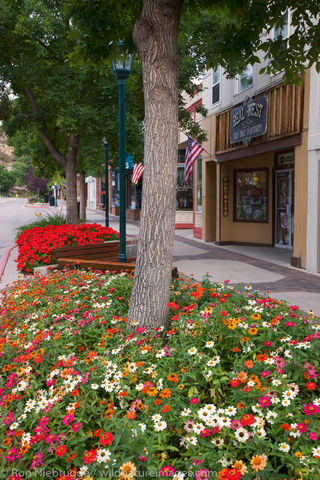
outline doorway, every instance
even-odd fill
[[[275,234],[274,245],[277,247],[292,249],[293,245],[294,223],[294,169],[284,169],[282,170],[275,171]]]

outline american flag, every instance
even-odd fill
[[[132,178],[132,182],[135,184],[137,184],[139,180],[143,173],[144,169],[142,163],[138,163],[140,164],[135,164],[134,167]]]
[[[184,173],[184,184],[186,184],[192,172],[193,165],[195,161],[201,154],[203,150],[203,147],[195,142],[194,140],[189,137],[188,136],[187,145],[185,156]]]

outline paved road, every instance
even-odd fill
[[[45,216],[50,210],[39,208],[24,207],[27,199],[21,198],[9,198],[4,197],[0,199],[0,261],[7,248],[15,244],[15,229],[20,226],[27,224],[37,219],[35,213],[40,213]]]

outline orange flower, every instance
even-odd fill
[[[126,413],[128,419],[131,420],[135,418],[136,418],[136,413],[133,411],[128,411],[127,414]]]
[[[169,389],[165,389],[158,395],[162,398],[169,398],[171,395],[171,390]]]
[[[257,355],[257,359],[259,362],[263,362],[268,359],[268,356],[265,354],[259,354]]]
[[[258,331],[259,330],[255,327],[252,327],[248,329],[248,333],[251,335],[256,335]]]
[[[253,456],[250,462],[251,468],[255,471],[260,471],[264,470],[267,464],[267,456],[264,454],[260,455]]]
[[[171,407],[168,405],[164,405],[163,410],[162,408],[162,412],[167,412],[171,410]]]
[[[162,399],[156,399],[154,402],[155,405],[160,405],[162,401],[160,400]]]
[[[239,372],[237,376],[238,380],[240,380],[241,383],[245,383],[247,379],[247,373],[243,371]]]
[[[253,368],[254,364],[253,361],[249,360],[246,360],[244,363],[245,366],[249,369]]]
[[[121,472],[119,478],[119,480],[125,480],[134,479],[135,477],[136,472],[136,468],[134,464],[130,461],[125,463],[120,467]]]
[[[178,376],[176,374],[172,374],[168,376],[167,375],[167,379],[170,381],[175,382],[173,383],[178,383]]]
[[[239,460],[233,464],[233,468],[238,470],[239,472],[240,470],[241,475],[243,475],[247,472],[247,468],[243,461]]]
[[[148,394],[146,395],[152,396],[156,396],[158,394],[158,390],[154,387],[152,387],[148,389],[146,393]]]

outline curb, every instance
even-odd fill
[[[12,245],[14,246],[9,247],[5,252],[0,264],[0,282],[1,280],[6,267],[11,251],[15,248],[16,248],[16,245]]]

